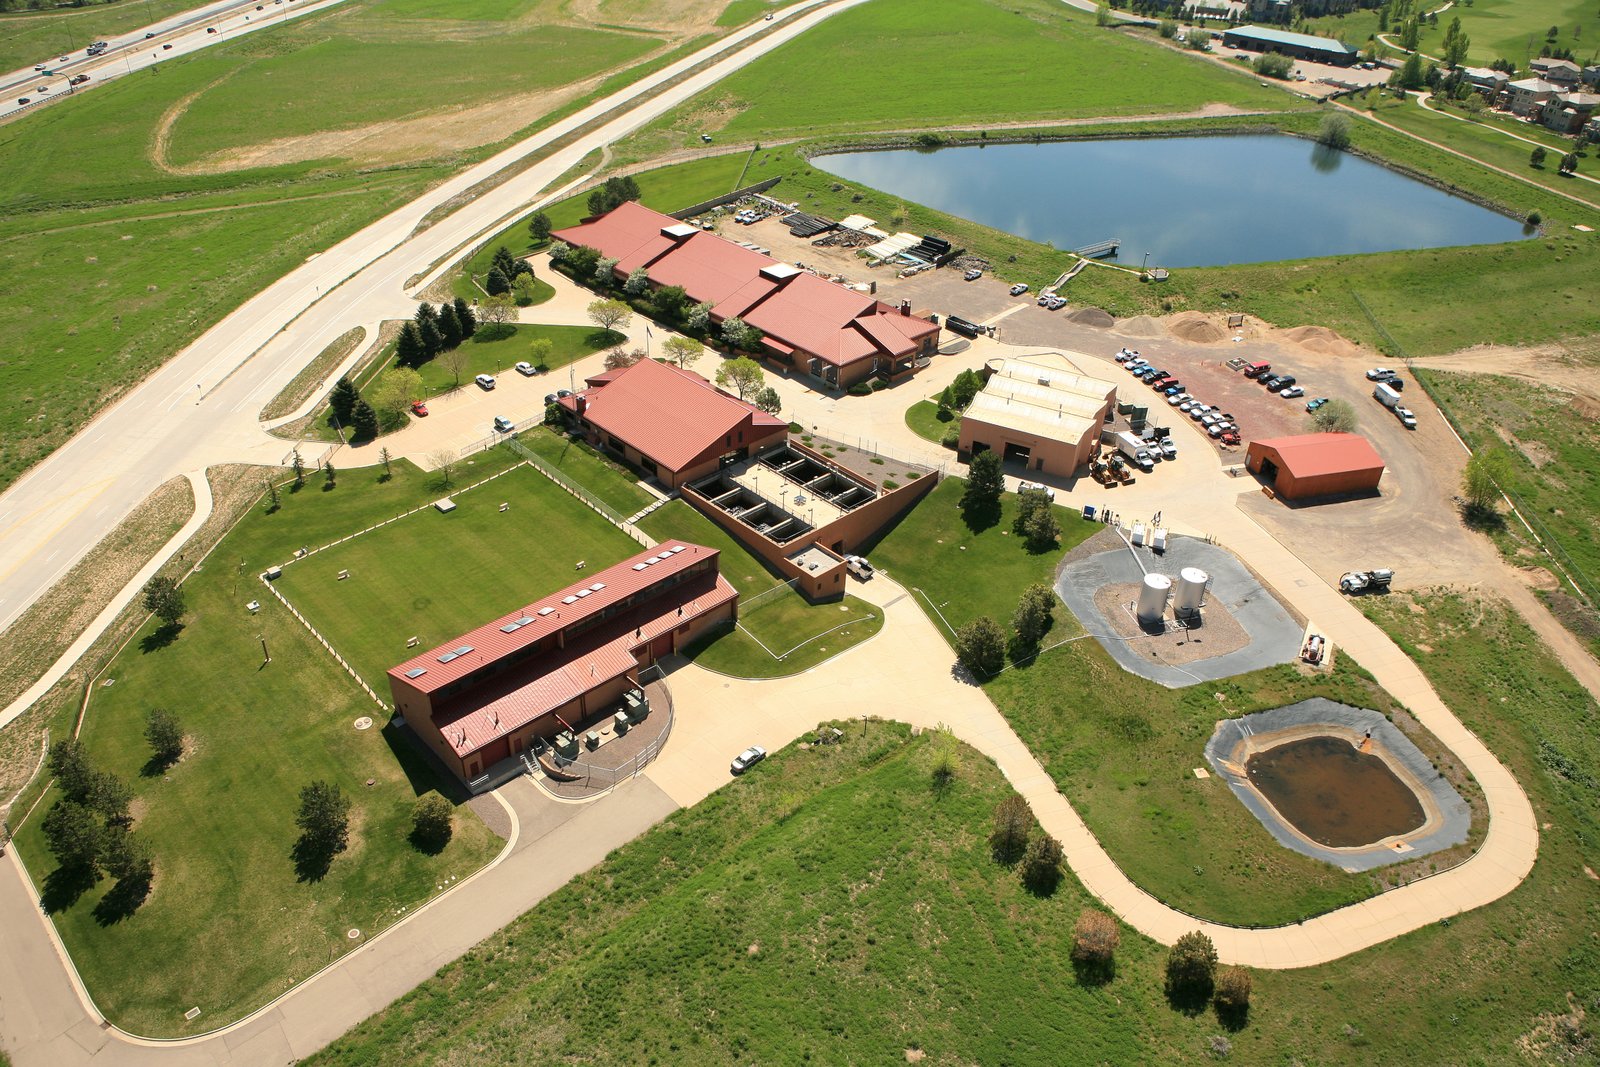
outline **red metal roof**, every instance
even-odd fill
[[[676,220],[630,201],[624,203],[614,210],[577,226],[554,231],[551,237],[573,245],[584,245],[596,248],[603,256],[619,259],[619,269],[625,261],[639,266],[672,247],[675,242],[661,234],[662,228],[679,225]]]
[[[758,433],[787,425],[784,421],[723,392],[693,372],[647,359],[634,364],[606,382],[577,394],[585,401],[584,420],[622,440],[671,471],[680,470],[746,424]],[[576,410],[576,397],[561,401],[570,410]]]
[[[652,264],[648,272],[651,281],[663,286],[678,285],[695,301],[720,305],[743,287],[760,278],[760,271],[775,262],[770,256],[740,246],[710,233],[701,231],[681,242],[667,255],[661,257]]]
[[[390,669],[388,675],[425,694],[433,692],[483,666],[539,643],[543,639],[700,562],[719,555],[716,549],[671,540],[589,576],[522,609],[500,617]],[[408,672],[419,670],[423,673],[407,678]],[[512,626],[527,618],[526,624]]]
[[[555,649],[435,709],[433,720],[448,745],[461,756],[470,753],[573,701],[581,695],[626,674],[639,664],[634,652],[655,638],[737,598],[737,592],[721,574],[705,574],[617,619],[563,649]]]
[[[1269,449],[1277,453],[1281,466],[1296,478],[1302,478],[1384,468],[1384,461],[1367,440],[1359,435],[1340,433],[1321,433],[1255,441],[1250,448]]]

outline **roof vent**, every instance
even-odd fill
[[[678,239],[686,238],[700,232],[699,228],[685,223],[662,227],[660,231],[661,235],[669,238]]]

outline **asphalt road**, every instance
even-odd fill
[[[364,324],[372,335],[383,318],[410,317],[415,306],[404,290],[409,278],[457,255],[539,202],[547,186],[590,152],[615,141],[812,26],[865,0],[810,0],[740,30],[549,127],[453,178],[315,257],[254,297],[181,352],[0,496],[0,629],[8,625],[135,506],[167,478],[227,462],[281,463],[290,445],[263,432],[257,413],[313,358],[350,327]],[[599,123],[547,157],[418,233],[423,218],[491,176],[592,123]]]
[[[107,40],[108,49],[99,56],[87,56],[88,41],[65,56],[64,62],[60,54],[39,58],[47,73],[32,69],[17,70],[0,77],[0,121],[35,110],[50,103],[169,60],[254,31],[279,25],[290,19],[335,5],[342,0],[221,0],[173,16]],[[68,79],[86,74],[90,80],[74,87]]]

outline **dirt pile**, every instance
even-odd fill
[[[1167,329],[1172,336],[1187,342],[1199,344],[1210,344],[1222,342],[1228,338],[1230,334],[1210,316],[1191,311],[1175,314],[1167,320]]]
[[[1166,336],[1167,330],[1158,319],[1148,315],[1137,315],[1117,322],[1118,332],[1126,336],[1140,338],[1157,338]]]
[[[1108,328],[1114,325],[1116,321],[1113,316],[1101,309],[1093,307],[1086,307],[1070,314],[1067,318],[1076,323],[1098,328]]]
[[[1321,354],[1339,357],[1359,355],[1359,348],[1327,327],[1312,325],[1305,325],[1282,331],[1285,338],[1311,351]]]

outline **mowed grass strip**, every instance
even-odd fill
[[[381,695],[387,695],[386,670],[405,659],[555,591],[641,550],[641,546],[536,470],[523,465],[477,489],[459,491],[474,479],[465,469],[457,468],[456,510],[446,515],[427,509],[287,566],[278,582],[281,591]],[[409,637],[419,638],[417,649],[406,648]],[[314,481],[303,492],[320,492]]]
[[[638,477],[626,468],[601,455],[583,441],[565,436],[545,427],[539,427],[519,435],[520,442],[534,452],[544,461],[623,516],[631,516],[649,505],[656,498],[638,485]]]
[[[1368,875],[1350,875],[1279,846],[1219,778],[1196,779],[1192,769],[1205,766],[1204,748],[1217,720],[1319,696],[1388,712],[1394,705],[1360,668],[1342,657],[1332,677],[1308,677],[1287,666],[1172,691],[1123,671],[1093,639],[1083,639],[1023,661],[985,684],[985,690],[1120,866],[1135,882],[1166,903],[1214,920],[1240,926],[1289,923],[1370,896],[1378,886]],[[1022,589],[1035,582],[1053,583],[1062,550],[1032,555],[1009,529],[1016,497],[1006,494],[1002,523],[975,533],[967,527],[957,506],[965,482],[951,477],[916,507],[873,551],[872,559],[899,582],[919,590],[919,606],[956,629],[986,613],[1008,630]],[[1065,548],[1075,546],[1105,527],[1058,508]],[[1044,645],[1083,633],[1079,621],[1057,599],[1054,625]],[[1419,730],[1407,729],[1425,753],[1436,754],[1438,744]]]
[[[499,851],[499,842],[466,807],[457,808],[454,841],[436,857],[420,853],[407,839],[414,800],[430,790],[455,788],[437,779],[412,746],[385,727],[387,716],[260,584],[257,574],[301,545],[322,543],[435,498],[438,478],[398,461],[388,482],[372,471],[348,472],[334,492],[281,490],[279,510],[253,509],[183,585],[189,608],[175,639],[148,623],[103,673],[114,685],[94,687],[81,734],[95,764],[119,775],[136,789],[134,832],[152,846],[157,872],[152,895],[132,916],[118,920],[100,907],[109,879],[77,895],[58,882],[39,827],[53,793],[18,830],[18,841],[75,964],[99,1008],[117,1025],[147,1036],[178,1036],[214,1029],[254,1009],[359,943],[345,936],[352,927],[370,936],[397,920],[396,908],[420,905],[449,876],[465,877]],[[351,845],[320,881],[299,881],[292,858],[299,789],[317,778],[335,783],[353,801]],[[189,736],[184,760],[163,774],[147,770],[146,715],[155,706],[172,710]],[[502,469],[510,460],[498,451],[480,456],[476,470]],[[368,731],[353,728],[362,715],[378,720]],[[193,1022],[182,1017],[192,1006],[202,1010]],[[263,665],[263,641],[273,660]]]
[[[677,538],[720,550],[720,571],[740,593],[740,628],[705,639],[688,654],[701,666],[739,677],[764,678],[787,676],[810,668],[871,637],[882,628],[882,610],[850,594],[841,601],[812,604],[773,573],[726,532],[679,499],[663,506],[639,523],[648,534],[659,539]]]

